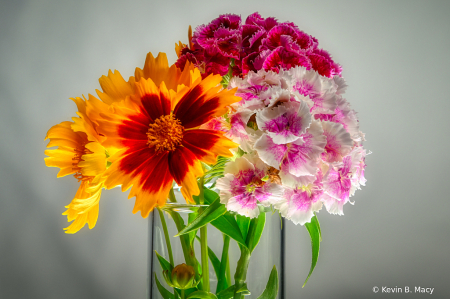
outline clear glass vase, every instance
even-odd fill
[[[238,295],[226,295],[225,289],[235,289],[235,283],[236,271],[240,271],[237,277],[242,277],[242,260],[244,255],[237,241],[225,234],[214,226],[214,222],[207,224],[207,237],[209,273],[209,288],[210,292],[217,295],[221,290],[223,295],[218,298],[257,298],[265,291],[274,293],[274,289],[266,290],[274,281],[275,275],[278,282],[276,298],[283,298],[284,291],[283,286],[283,242],[282,221],[277,213],[265,211],[265,223],[259,241],[252,251],[248,261],[248,268],[244,280],[240,279],[241,283],[245,282],[242,292]],[[173,267],[183,264],[191,264],[195,272],[192,285],[200,280],[196,288],[186,289],[183,293],[183,297],[187,298],[190,293],[196,290],[204,290],[203,276],[198,273],[205,269],[202,265],[200,231],[190,236],[192,246],[190,252],[186,253],[186,243],[182,244],[181,236],[176,236],[181,228],[180,223],[186,225],[192,221],[203,207],[191,205],[169,205],[163,209],[159,210],[155,209],[150,217],[149,238],[149,298],[156,299],[177,298],[181,299],[181,289],[174,287],[172,271],[164,271],[173,259]],[[228,266],[226,262],[227,257],[223,253],[228,246]],[[220,271],[220,267],[226,267],[225,273]],[[184,240],[190,240],[187,233]],[[221,275],[222,279],[218,279],[217,275]],[[241,216],[233,215],[234,219]],[[277,271],[274,276],[274,266]],[[165,239],[167,235],[170,242]]]

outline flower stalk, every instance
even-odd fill
[[[208,246],[207,243],[207,225],[204,225],[204,226],[200,228],[201,250],[202,278],[203,276],[203,290],[207,292],[211,291],[210,290],[209,273]],[[202,206],[204,203],[204,193],[203,189],[204,181],[204,177],[202,176],[199,180],[199,190],[200,188],[199,201]],[[200,213],[204,210],[201,208]]]
[[[225,289],[225,285],[227,281],[227,269],[229,273],[229,258],[228,254],[230,241],[230,237],[224,234],[224,243],[222,253],[220,268],[217,286],[216,293],[218,293],[223,290]]]
[[[160,216],[161,224],[162,222],[163,230],[164,234],[167,248],[168,249],[169,259],[171,265],[174,266],[174,262],[172,248],[169,235],[168,232],[167,226],[164,215],[163,211],[158,207],[158,211]]]

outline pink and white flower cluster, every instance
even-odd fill
[[[343,95],[347,86],[341,75],[342,67],[333,60],[328,52],[319,48],[317,39],[300,30],[296,25],[290,22],[281,23],[274,18],[263,18],[255,12],[242,23],[240,16],[229,14],[222,15],[208,24],[197,27],[188,45],[179,51],[178,67],[183,67],[188,60],[196,64],[206,76],[210,74],[233,75],[227,88],[237,88],[236,95],[242,98],[240,102],[232,105],[227,116],[214,118],[201,127],[224,131],[226,136],[236,142],[245,154],[227,164],[222,178],[217,179],[216,187],[220,192],[221,201],[230,210],[249,217],[257,217],[261,207],[271,206],[296,224],[310,222],[314,214],[324,205],[329,213],[342,215],[344,206],[356,190],[365,184],[364,172],[366,151],[363,147],[364,135],[359,129],[358,119]]]
[[[356,189],[365,184],[364,172],[366,151],[362,146],[364,135],[359,129],[358,119],[355,112],[343,96],[346,86],[344,79],[338,76],[331,78],[321,76],[318,72],[303,66],[296,66],[289,69],[280,68],[277,72],[270,70],[251,71],[243,78],[233,77],[229,83],[228,88],[238,88],[236,95],[243,97],[241,101],[232,106],[227,116],[213,119],[204,126],[224,131],[226,136],[237,142],[246,154],[227,164],[223,177],[217,180],[216,187],[220,192],[221,201],[230,210],[249,217],[256,217],[259,213],[258,205],[265,206],[271,205],[285,217],[296,224],[309,222],[313,216],[324,205],[329,213],[343,215],[343,205],[349,202]]]

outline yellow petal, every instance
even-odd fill
[[[86,154],[81,157],[82,161],[78,162],[78,166],[82,168],[81,171],[82,175],[87,176],[96,176],[104,172],[106,169],[107,160],[105,148],[97,142],[92,142],[85,145],[85,147],[93,153]]]

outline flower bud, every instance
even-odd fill
[[[184,262],[183,264],[177,265],[172,271],[172,282],[175,288],[184,289],[190,288],[194,286],[193,283],[195,276],[195,272],[193,267],[185,264]]]

